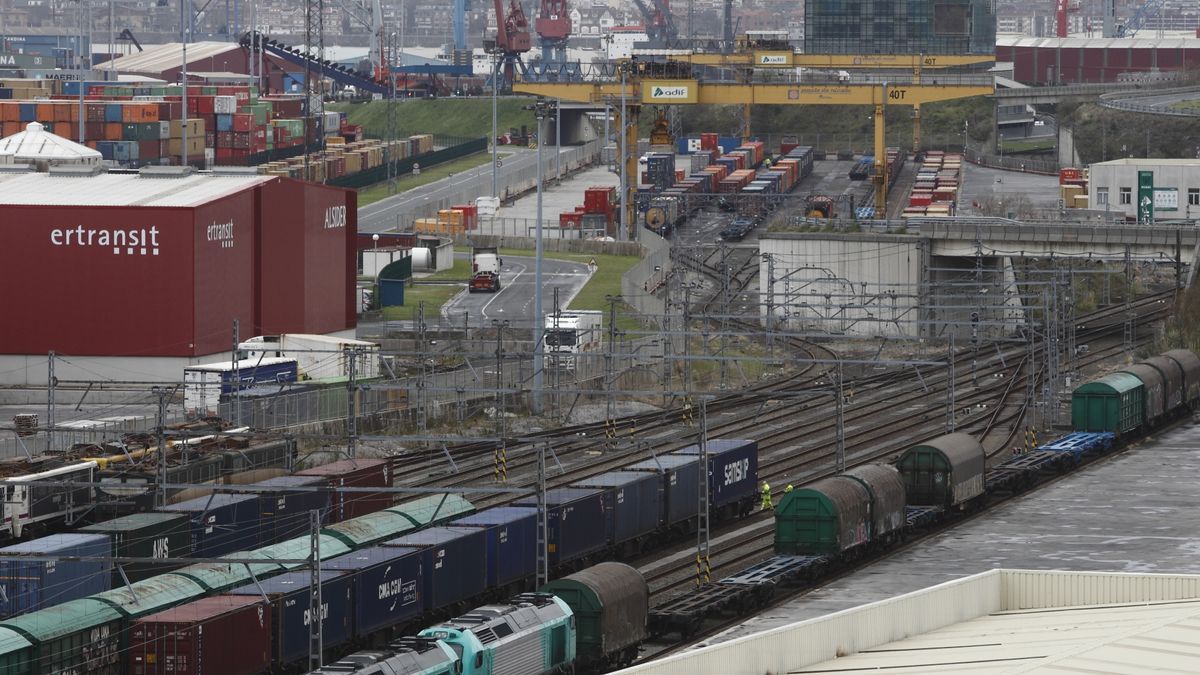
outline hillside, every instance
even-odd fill
[[[397,102],[397,117],[398,135],[404,137],[415,134],[430,133],[441,136],[486,137],[491,133],[492,102],[490,98],[444,99],[406,99]],[[372,101],[365,103],[345,103],[329,104],[327,109],[347,112],[350,123],[363,125],[366,137],[383,138],[387,136],[387,103],[383,101]],[[498,100],[498,126],[500,133],[506,133],[511,127],[534,126],[533,113],[522,109],[532,100],[527,98],[505,97]]]

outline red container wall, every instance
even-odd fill
[[[255,295],[253,291],[255,252],[255,190],[244,190],[233,195],[207,203],[195,210],[194,318],[195,348],[197,354],[208,354],[228,350],[232,337],[232,321],[236,317],[243,326],[252,326],[255,313]]]
[[[260,188],[260,254],[257,274],[260,303],[257,324],[259,334],[295,332],[328,333],[354,328],[356,315],[353,299],[357,261],[355,238],[357,229],[356,195],[353,191],[283,178],[278,178]]]
[[[372,459],[358,459],[356,460],[344,460],[300,471],[297,475],[328,477],[331,487],[391,487],[393,482],[388,460]],[[392,493],[348,492],[334,492],[331,499],[332,509],[329,522],[338,522],[390,507],[394,501]]]
[[[136,620],[130,626],[128,672],[132,675],[250,675],[269,671],[271,664],[271,606],[255,596],[217,596],[200,600]]]
[[[182,356],[198,354],[193,337],[193,214],[189,208],[166,208],[5,206],[0,238],[0,266],[7,280],[4,305],[9,316],[32,318],[21,323],[20,329],[0,330],[0,354],[45,354],[50,350],[73,355],[129,355]],[[133,242],[135,232],[138,246],[112,245]],[[220,339],[228,344],[228,329]]]

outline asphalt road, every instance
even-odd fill
[[[501,269],[501,290],[497,293],[460,293],[442,307],[443,316],[454,321],[467,314],[472,325],[490,324],[492,320],[508,320],[512,326],[532,325],[534,317],[535,258],[505,255]],[[578,263],[544,258],[542,267],[543,285],[543,314],[547,314],[554,310],[554,289],[559,289],[559,305],[565,308],[590,277],[587,265]]]
[[[1140,91],[1132,91],[1112,98],[1114,101],[1131,104],[1147,109],[1151,112],[1157,111],[1163,114],[1171,113],[1178,114],[1182,111],[1171,111],[1171,105],[1182,102],[1196,100],[1200,95],[1195,89],[1190,88],[1185,91],[1174,91],[1158,94]]]
[[[426,202],[449,198],[465,189],[475,196],[491,195],[491,162],[422,186],[417,187],[360,208],[358,212],[358,232],[381,232],[402,225],[411,225],[411,221]],[[501,152],[510,154],[502,159],[498,179],[502,187],[504,174],[536,167],[536,150],[513,146],[501,147]],[[545,164],[552,169],[554,156],[552,149],[543,149]],[[572,149],[565,146],[564,151]]]

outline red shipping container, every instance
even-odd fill
[[[575,211],[560,213],[560,218],[559,223],[561,228],[570,229],[578,229],[581,225],[583,213]]]
[[[327,477],[332,488],[347,487],[392,487],[392,478],[389,461],[381,459],[349,459],[300,471],[298,475]],[[331,509],[330,522],[339,522],[391,507],[394,501],[392,492],[339,492],[335,491],[331,496]]]
[[[249,132],[254,130],[254,124],[253,115],[249,114],[234,114],[232,121],[233,125],[232,130],[238,132]]]
[[[719,135],[716,133],[701,133],[701,149],[705,151],[711,152],[717,149],[719,141]]]
[[[135,620],[129,628],[128,671],[133,675],[250,675],[268,671],[271,666],[271,605],[256,596],[237,596],[223,595],[205,598]]]

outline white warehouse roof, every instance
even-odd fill
[[[652,675],[760,675],[764,673],[1064,673],[1200,672],[1200,575],[1177,575],[1013,570],[996,569],[922,590],[688,652],[619,672]]]
[[[49,173],[26,173],[0,174],[0,204],[7,205],[194,207],[275,179],[274,177],[257,175],[223,176],[201,173],[177,177],[148,178],[137,174],[107,173],[91,176],[66,176]]]

